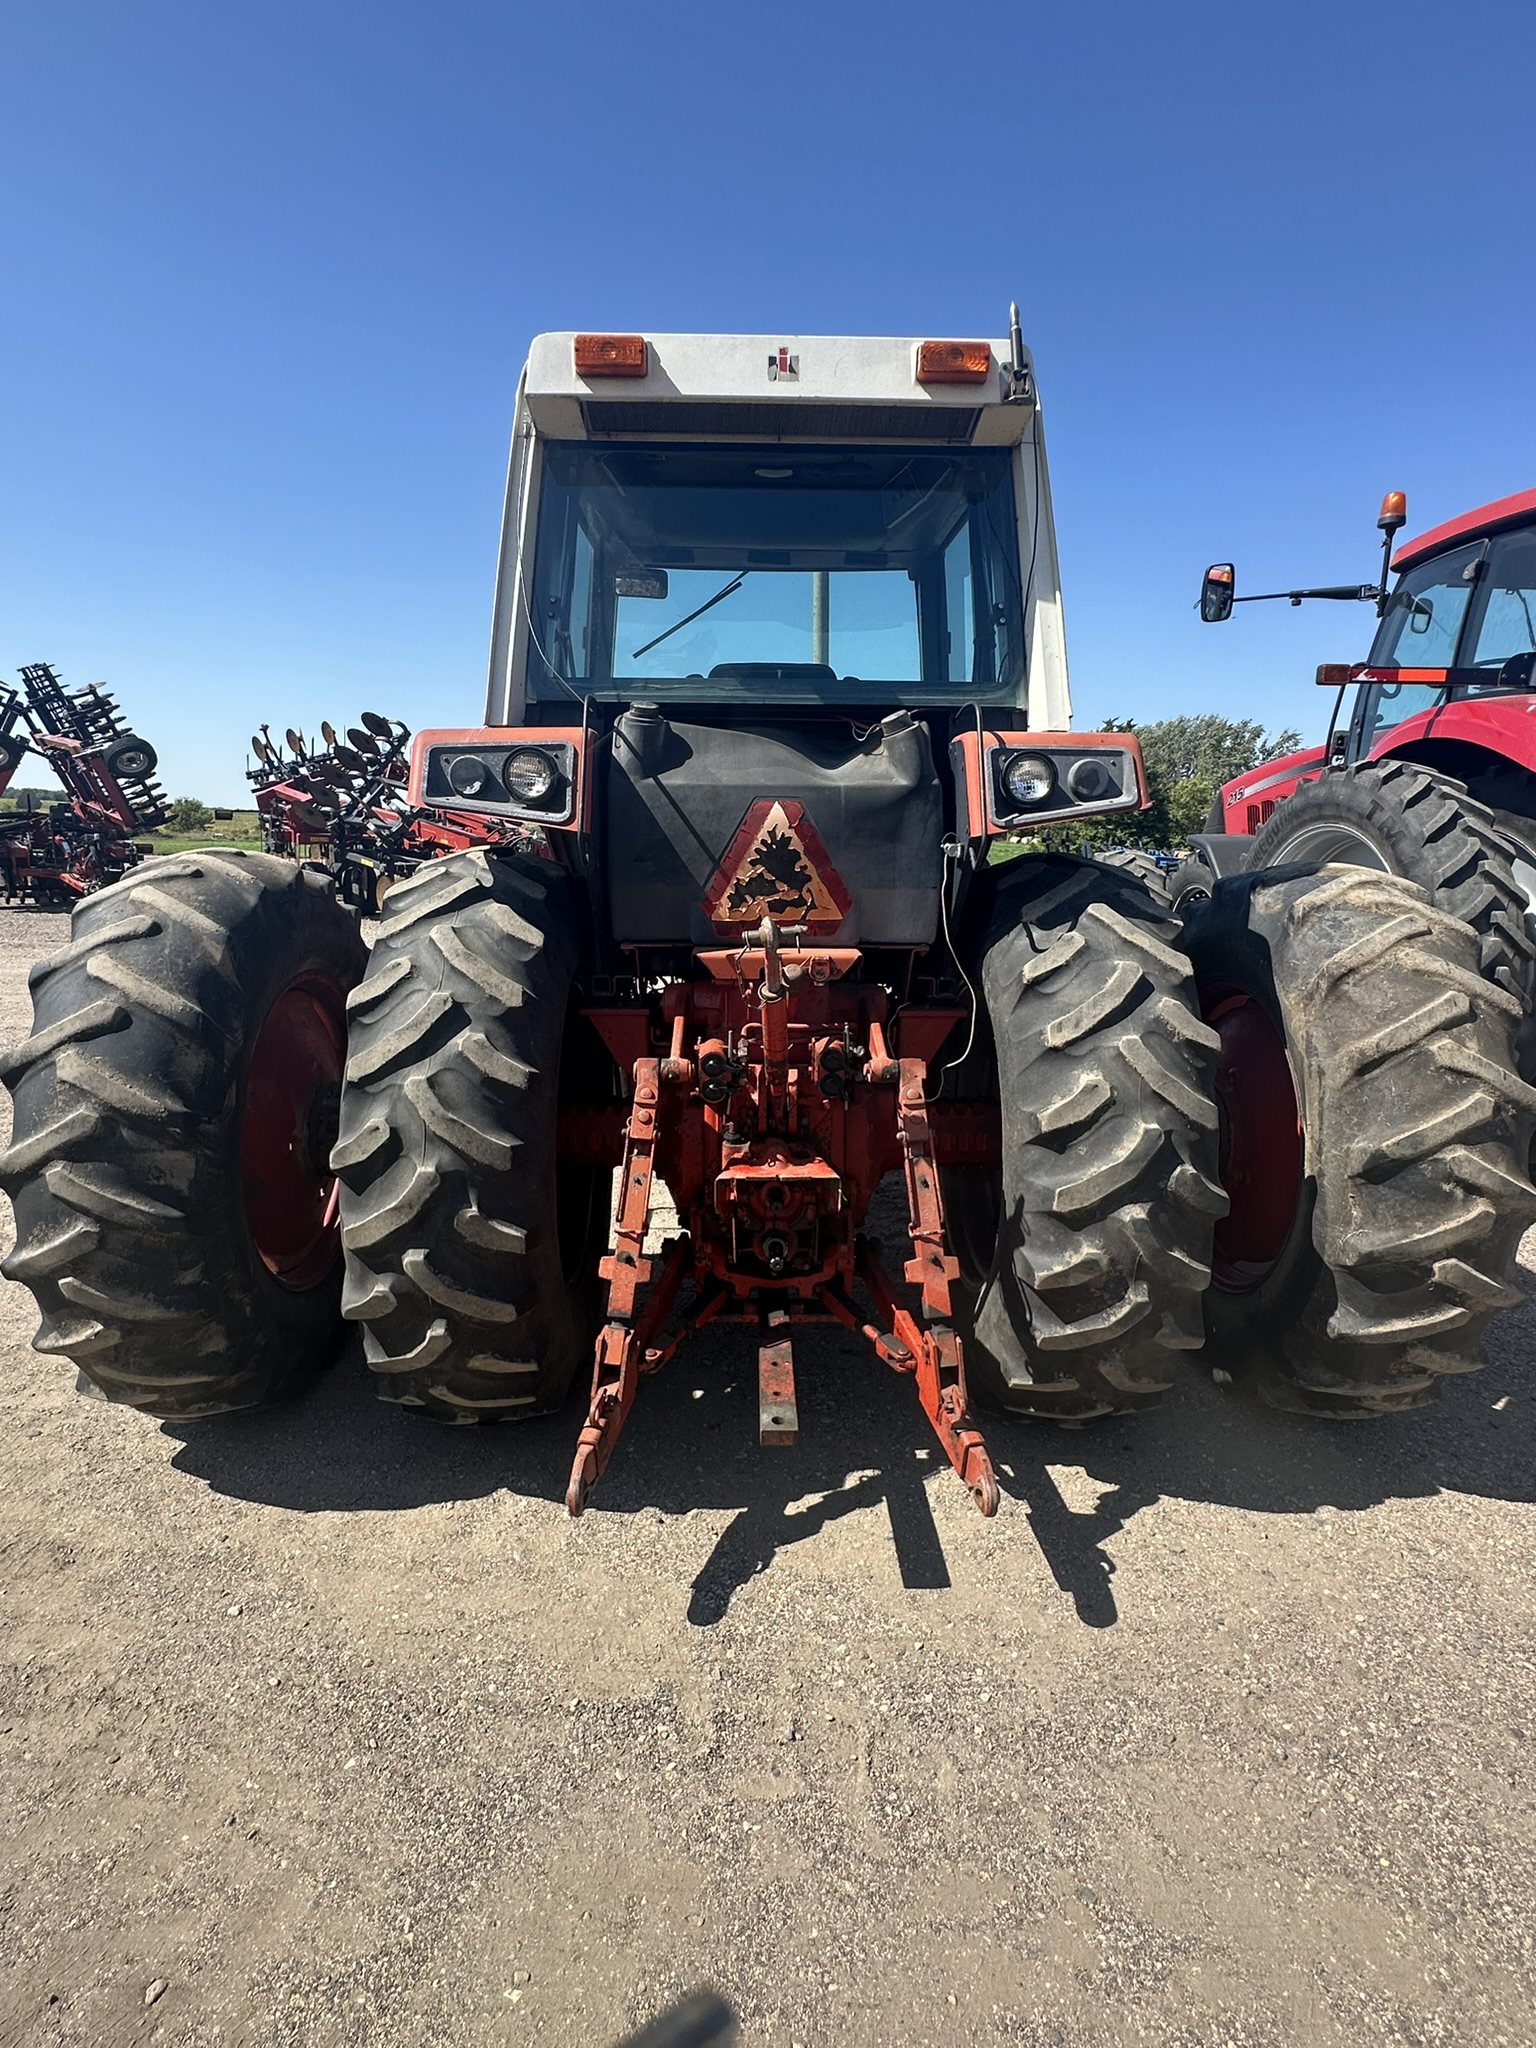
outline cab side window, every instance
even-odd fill
[[[1370,657],[1372,667],[1444,668],[1455,664],[1457,643],[1472,594],[1484,543],[1480,542],[1418,565],[1406,571],[1392,595],[1373,642]]]
[[[1463,657],[1463,665],[1496,670],[1507,659],[1536,650],[1536,528],[1501,535],[1493,541],[1469,625],[1469,650]]]

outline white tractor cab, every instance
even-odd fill
[[[863,706],[909,704],[1027,709],[1029,727],[1060,731],[1071,722],[1055,536],[1034,370],[1021,345],[872,338],[684,335],[606,336],[549,333],[535,339],[519,386],[500,553],[486,711],[487,724],[568,723],[572,700],[624,704],[634,699]]]
[[[485,729],[418,735],[411,794],[422,805],[484,811],[541,830],[589,880],[597,950],[710,945],[732,921],[707,892],[750,804],[767,795],[803,809],[849,899],[824,935],[856,946],[927,947],[937,940],[947,859],[951,910],[996,834],[1144,805],[1140,752],[1124,735],[1072,737],[1055,537],[1036,383],[1014,316],[1008,339],[970,342],[837,337],[545,334],[535,340],[519,387],[496,594]]]

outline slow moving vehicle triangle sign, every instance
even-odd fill
[[[766,915],[776,922],[829,930],[840,925],[851,907],[851,899],[820,838],[797,800],[760,798],[749,805],[702,898],[706,916],[718,928],[734,931],[760,923]]]

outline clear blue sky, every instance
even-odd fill
[[[1536,481],[1533,441],[1533,8],[1526,4],[1209,6],[681,5],[672,0],[535,9],[476,0],[266,0],[258,7],[54,0],[6,10],[0,225],[0,674],[49,658],[72,684],[107,678],[160,749],[171,792],[236,799],[251,725],[353,721],[366,705],[422,725],[480,716],[495,542],[514,383],[529,335],[546,327],[996,334],[1015,295],[1039,368],[1053,473],[1078,724],[1210,709],[1319,729],[1314,663],[1364,652],[1365,608],[1253,608],[1203,630],[1190,607],[1206,559],[1234,556],[1243,588],[1371,575],[1379,493],[1405,487],[1412,530]]]

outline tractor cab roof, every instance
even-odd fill
[[[1033,413],[1033,365],[1024,353],[1028,381],[1015,380],[1009,340],[957,342],[877,337],[684,334],[604,335],[551,332],[534,338],[527,365],[523,398],[536,431],[550,439],[567,440],[854,441],[1005,446],[1022,441]]]
[[[1402,544],[1393,555],[1392,568],[1401,570],[1456,543],[1536,520],[1536,490],[1526,490],[1488,503],[1457,516]]]

